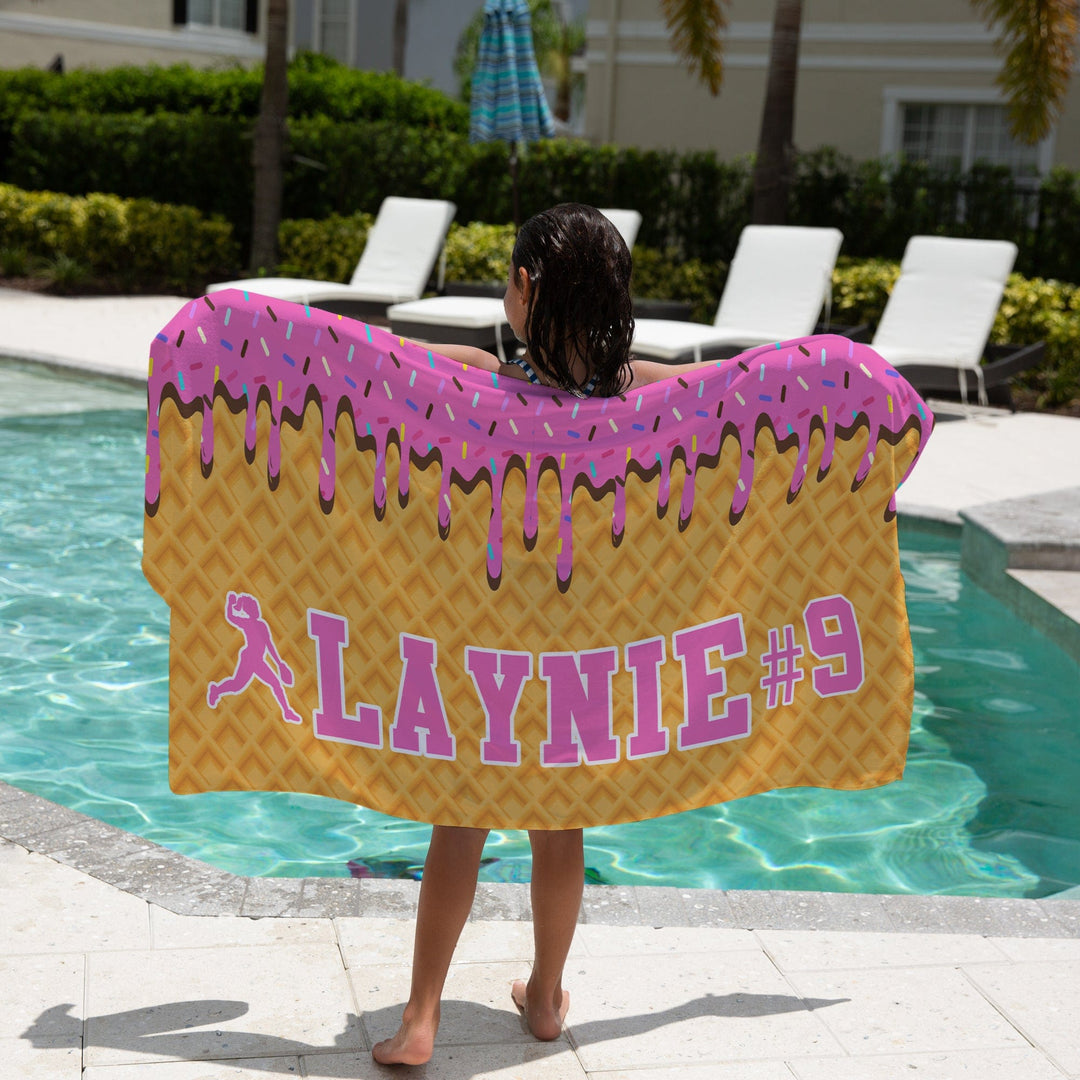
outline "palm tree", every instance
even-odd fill
[[[1080,21],[1080,0],[969,0],[991,25],[999,28],[998,46],[1006,58],[997,81],[1006,94],[1013,134],[1020,140],[1035,144],[1047,135],[1059,114],[1075,59],[1075,43]],[[760,223],[784,222],[791,163],[794,108],[802,0],[777,0],[764,107],[755,169],[753,221]],[[719,92],[722,79],[722,30],[727,26],[724,8],[731,0],[660,0],[675,50],[714,95]]]
[[[254,168],[254,199],[252,243],[250,265],[253,272],[272,267],[276,261],[278,227],[281,214],[288,100],[287,65],[287,42],[288,0],[268,0],[266,57],[260,109],[254,132],[253,164]]]

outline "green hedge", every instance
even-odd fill
[[[0,247],[8,260],[43,261],[67,260],[70,273],[72,263],[85,268],[86,274],[128,290],[166,288],[194,294],[237,264],[239,250],[230,225],[222,219],[207,219],[190,207],[164,205],[146,199],[127,200],[104,194],[76,197],[46,192],[28,192],[0,183]]]

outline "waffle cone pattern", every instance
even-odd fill
[[[867,347],[830,335],[771,345],[614,398],[585,400],[458,364],[361,322],[241,292],[222,292],[187,304],[151,343],[144,561],[145,575],[170,606],[170,779],[174,791],[279,790],[330,795],[408,819],[473,827],[572,828],[649,818],[791,785],[865,789],[902,776],[913,697],[913,665],[896,537],[894,491],[916,462],[933,420],[912,388]]]

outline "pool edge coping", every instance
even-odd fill
[[[193,859],[151,841],[0,781],[0,841],[60,863],[129,895],[181,915],[303,919],[361,917],[409,919],[415,916],[419,881],[395,879],[241,877]],[[837,893],[770,890],[720,890],[650,886],[586,885],[580,920],[581,924],[793,931],[972,934],[989,937],[1038,938],[1080,938],[1080,899],[995,898],[943,895]],[[471,921],[530,921],[531,915],[528,884],[479,883]]]

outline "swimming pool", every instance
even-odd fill
[[[62,377],[0,364],[0,779],[226,869],[248,875],[416,875],[425,851],[429,829],[331,800],[295,795],[237,793],[176,797],[167,788],[167,609],[140,573],[144,418],[141,392],[102,383],[79,383],[80,411],[70,413],[70,383]],[[682,815],[586,832],[589,880],[616,884],[1039,896],[1080,884],[1080,749],[1067,687],[1080,687],[1080,668],[961,575],[956,540],[904,527],[903,560],[917,669],[915,717],[905,779],[867,792],[780,791]],[[492,834],[482,878],[503,881],[527,878],[527,843],[522,833]]]

